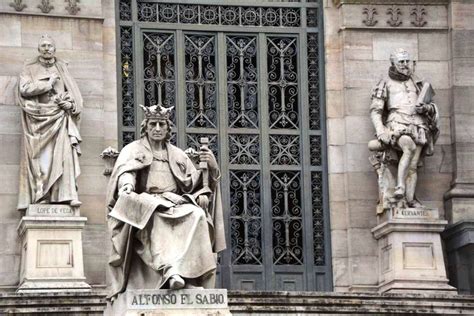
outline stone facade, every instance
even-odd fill
[[[395,48],[402,47],[412,52],[412,58],[417,61],[416,73],[430,81],[436,89],[435,101],[440,108],[441,134],[432,157],[428,157],[419,172],[417,196],[426,206],[439,208],[441,218],[447,218],[450,224],[472,220],[474,213],[471,208],[472,156],[467,153],[471,151],[470,96],[472,86],[472,51],[468,48],[472,40],[472,15],[474,4],[468,1],[417,1],[415,6],[414,1],[325,1],[324,11],[325,21],[326,93],[331,227],[334,285],[335,291],[372,291],[377,284],[378,258],[376,242],[369,230],[376,225],[375,208],[378,199],[376,177],[367,158],[369,154],[366,143],[375,136],[369,118],[370,92],[381,76],[386,75],[389,55]],[[469,271],[466,261],[449,259],[451,275],[457,270]],[[468,241],[462,244],[449,249],[470,245]],[[458,281],[451,279],[451,284],[456,286]],[[452,182],[455,188],[450,190]]]
[[[82,173],[79,179],[79,195],[82,202],[81,215],[87,217],[87,224],[83,233],[84,266],[87,282],[93,286],[104,287],[106,282],[105,270],[108,245],[105,222],[105,210],[104,206],[106,181],[102,174],[104,164],[99,156],[104,148],[111,145],[116,147],[117,129],[115,42],[115,14],[113,0],[101,1],[84,0],[77,4],[80,9],[74,16],[66,9],[67,2],[56,1],[49,4],[54,7],[49,13],[42,13],[37,1],[21,1],[27,6],[19,13],[6,1],[0,2],[0,25],[3,30],[0,35],[0,55],[2,66],[0,70],[0,145],[2,149],[0,155],[0,166],[5,184],[0,191],[0,236],[3,241],[0,246],[0,291],[14,290],[18,286],[20,263],[20,240],[17,233],[17,227],[22,214],[16,210],[18,187],[21,131],[20,109],[15,100],[17,82],[24,60],[36,57],[39,37],[45,32],[55,39],[57,48],[57,56],[69,62],[69,69],[77,83],[84,99],[84,108],[81,125],[81,133],[83,138],[81,163]]]
[[[449,226],[444,235],[451,284],[457,287],[461,293],[473,293],[474,281],[473,263],[474,179],[474,112],[472,104],[474,87],[474,2],[466,0],[387,1],[377,0],[321,0],[321,7],[324,11],[325,73],[330,212],[334,292],[376,291],[378,282],[378,246],[370,230],[376,226],[377,179],[368,160],[367,142],[373,138],[374,132],[369,116],[370,91],[387,69],[389,53],[395,48],[403,47],[411,52],[417,63],[416,72],[430,81],[436,90],[441,119],[441,133],[433,156],[426,159],[419,173],[418,197],[428,206],[439,209],[441,217],[448,220]],[[58,57],[68,60],[70,72],[77,81],[84,99],[84,112],[81,131],[83,138],[79,195],[82,202],[81,215],[88,218],[83,235],[84,268],[87,281],[94,289],[106,287],[106,268],[109,245],[106,229],[105,198],[106,179],[102,174],[104,167],[99,155],[106,146],[117,147],[117,90],[116,75],[115,10],[113,0],[82,0],[78,3],[80,10],[74,16],[66,9],[67,3],[63,1],[50,1],[55,8],[44,14],[35,0],[25,0],[26,8],[17,11],[6,1],[0,2],[0,25],[3,31],[0,36],[0,166],[5,184],[0,191],[0,292],[14,291],[19,283],[20,249],[17,227],[22,214],[16,211],[18,187],[21,130],[20,109],[14,100],[18,77],[24,60],[36,56],[37,41],[41,34],[48,33],[56,39]],[[234,297],[229,295],[231,310],[244,311],[244,307],[233,307]],[[417,296],[410,308],[417,306]],[[356,299],[342,295],[339,299]]]

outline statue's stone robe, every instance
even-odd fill
[[[18,103],[22,110],[23,135],[20,168],[20,181],[18,210],[26,209],[30,205],[45,199],[49,202],[67,202],[78,199],[77,192],[77,178],[80,173],[78,158],[80,151],[79,144],[81,140],[79,129],[80,114],[82,110],[82,97],[74,80],[68,71],[64,62],[56,59],[55,63],[49,67],[44,66],[36,59],[26,63],[19,79]],[[72,99],[72,110],[66,111],[52,101],[56,93],[68,93]],[[48,80],[52,73],[58,74],[60,79],[54,86],[55,91],[49,91]]]
[[[216,254],[225,248],[225,240],[222,208],[218,182],[211,179],[210,186],[213,198],[210,204],[209,212],[205,212],[193,202],[178,205],[170,212],[156,210],[142,230],[109,216],[108,221],[112,236],[112,251],[109,264],[112,287],[111,296],[114,296],[128,288],[161,288],[172,274],[178,274],[187,279],[195,279],[215,271],[216,265]],[[114,209],[118,196],[119,183],[123,182],[123,177],[128,178],[132,175],[136,193],[143,193],[146,184],[150,166],[153,160],[153,154],[147,139],[143,138],[124,147],[117,160],[109,183],[107,195],[107,203],[109,212]],[[187,194],[191,197],[202,189],[202,176],[201,171],[196,169],[186,154],[180,149],[168,143],[166,147],[171,171],[181,194]],[[124,211],[133,212],[133,209],[119,211]]]

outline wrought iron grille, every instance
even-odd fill
[[[199,147],[199,139],[204,136],[209,138],[211,148],[220,163],[222,174],[221,184],[225,208],[228,248],[219,258],[218,279],[221,286],[234,289],[277,290],[331,290],[330,248],[328,238],[327,186],[322,85],[320,34],[321,13],[316,1],[282,1],[257,0],[250,6],[231,0],[218,2],[211,0],[194,1],[130,0],[118,0],[118,31],[120,42],[121,119],[120,144],[126,145],[138,137],[141,115],[136,104],[174,106],[176,110],[173,119],[173,142],[182,148]]]

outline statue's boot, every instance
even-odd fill
[[[170,289],[174,290],[178,290],[184,288],[185,286],[185,282],[182,277],[177,274],[174,275],[169,278]]]
[[[394,197],[398,199],[400,199],[404,197],[405,195],[405,187],[403,186],[397,186],[395,191],[394,193]]]

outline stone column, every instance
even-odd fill
[[[446,214],[449,224],[443,235],[448,253],[448,269],[452,285],[456,286],[460,294],[474,294],[474,282],[468,280],[474,280],[474,268],[472,262],[472,255],[474,247],[474,126],[474,108],[473,104],[474,96],[474,32],[474,5],[473,1],[452,0],[449,5],[450,35],[451,57],[450,61],[452,72],[451,82],[452,86],[452,110],[451,114],[453,153],[453,177],[451,189],[445,195],[445,202]]]

